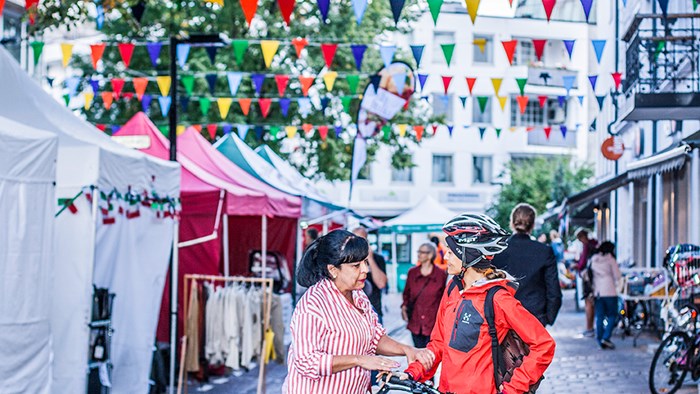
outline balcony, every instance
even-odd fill
[[[700,46],[700,25],[696,26],[700,18],[700,14],[669,14],[665,20],[662,15],[648,14],[641,14],[636,16],[622,39],[627,42],[625,78],[622,84],[622,93],[618,100],[623,121],[656,120],[687,120],[700,118],[700,77],[698,69],[698,57]]]

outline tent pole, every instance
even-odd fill
[[[325,219],[323,222],[323,226],[322,230],[323,234],[324,235],[328,233],[329,223],[328,219]]]
[[[300,217],[297,223],[296,246],[296,254],[295,263],[293,267],[292,278],[292,288],[293,306],[296,306],[297,298],[296,270],[301,261],[303,254],[303,238],[304,230],[306,230],[302,228],[302,221]]]
[[[262,222],[261,239],[262,249],[261,247],[262,255],[262,279],[266,279],[267,263],[267,216],[262,214]],[[263,336],[263,341],[261,355],[259,376],[258,378],[259,382],[257,390],[257,394],[264,394],[266,391],[265,382],[266,371],[263,353],[265,348],[265,340]],[[263,305],[267,305],[269,295],[269,291],[271,295],[271,289],[264,285],[262,286],[263,292]],[[269,312],[269,308],[265,310]],[[264,336],[267,333],[263,333]]]
[[[179,250],[178,246],[179,238],[179,222],[176,218],[173,222],[173,240],[171,256],[172,263],[170,269],[171,273],[170,288],[170,308],[171,312],[170,317],[170,351],[171,353],[169,363],[169,393],[174,394],[175,390],[175,382],[177,346],[177,327],[178,305],[178,292]]]
[[[397,239],[396,232],[392,232],[392,272],[393,276],[392,281],[395,283],[390,283],[390,289],[394,288],[398,290],[398,277],[397,279],[398,272],[397,249]]]
[[[224,213],[223,218],[223,241],[222,239],[223,247],[223,272],[224,276],[228,277],[230,269],[229,265],[230,265],[229,255],[230,247],[229,242],[230,242],[228,234],[228,215]]]
[[[262,215],[261,246],[262,261],[261,262],[262,273],[261,277],[264,279],[266,278],[267,258],[267,216]]]

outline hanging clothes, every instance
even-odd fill
[[[186,358],[185,363],[187,372],[196,372],[199,370],[200,344],[199,318],[200,314],[199,303],[199,285],[195,283],[191,290],[188,313],[186,317],[186,323],[187,329],[185,335],[187,336],[186,353]]]

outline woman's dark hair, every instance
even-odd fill
[[[605,254],[609,254],[615,257],[615,244],[609,241],[604,241],[606,242],[601,243],[597,250],[596,249],[596,253]]]
[[[299,285],[306,287],[310,287],[325,278],[331,278],[327,265],[332,265],[338,267],[342,264],[357,262],[362,261],[367,258],[369,251],[369,245],[365,239],[345,230],[334,230],[325,235],[320,237],[315,241],[309,245],[302,258],[297,271],[297,281]]]
[[[520,203],[512,210],[511,215],[511,228],[515,231],[519,233],[525,233],[529,234],[533,230],[535,222],[536,216],[536,210],[530,205],[526,203]]]

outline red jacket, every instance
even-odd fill
[[[551,362],[554,354],[555,342],[541,323],[514,298],[515,289],[507,279],[496,280],[476,282],[471,288],[460,293],[456,286],[448,296],[449,284],[442,298],[435,325],[427,348],[435,354],[436,360],[431,370],[427,372],[419,362],[411,363],[406,371],[419,381],[425,381],[434,375],[438,365],[442,362],[442,369],[439,385],[440,391],[458,394],[472,394],[498,393],[495,386],[490,337],[488,333],[488,325],[484,316],[484,305],[487,289],[500,284],[509,291],[497,291],[494,297],[494,311],[498,338],[501,342],[509,329],[513,329],[530,348],[530,354],[524,358],[522,365],[515,370],[510,382],[504,384],[503,394],[526,393],[530,385],[538,381]]]

